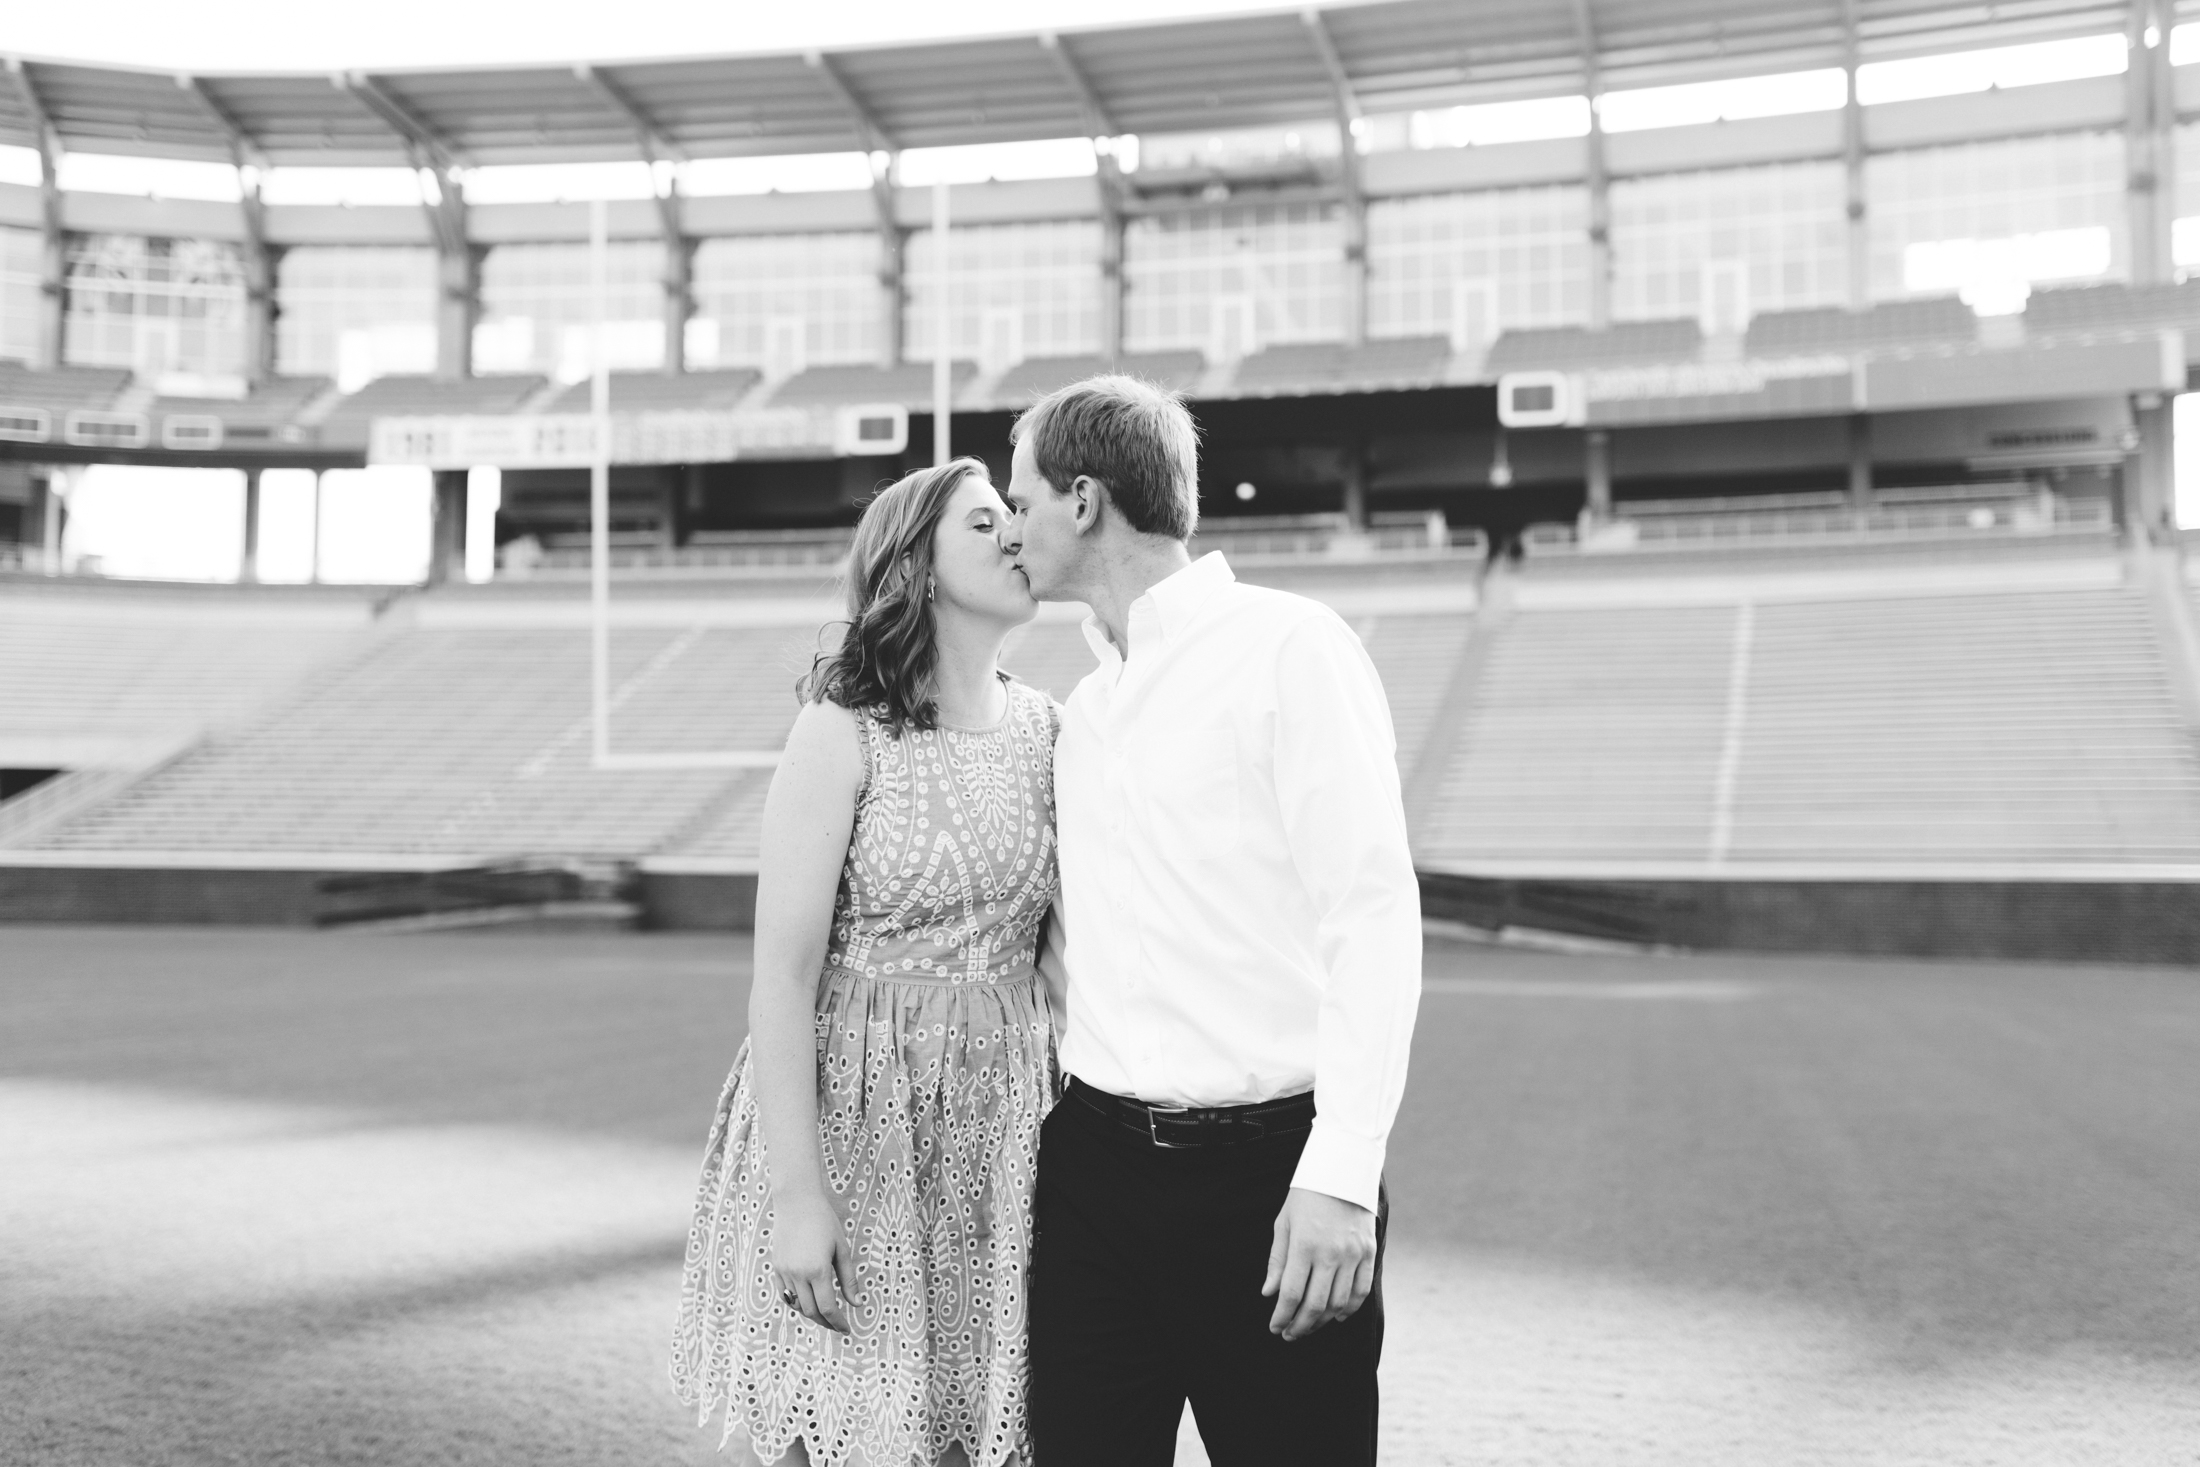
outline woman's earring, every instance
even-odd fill
[[[928,576],[927,602],[936,601],[936,577]]]

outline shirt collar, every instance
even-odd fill
[[[1156,583],[1129,607],[1127,634],[1135,649],[1157,631],[1164,640],[1179,634],[1190,624],[1218,590],[1236,579],[1221,550],[1208,553]],[[1094,617],[1088,615],[1082,627],[1089,646],[1104,665],[1121,661],[1121,655]]]

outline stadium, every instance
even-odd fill
[[[1058,384],[1121,370],[1182,393],[1203,430],[1200,535],[1246,579],[1319,597],[1353,624],[1385,681],[1431,942],[1430,996],[1393,1186],[1440,1222],[1404,1232],[1400,1288],[1510,1310],[1494,1336],[1401,1303],[1396,1461],[2172,1461],[2191,1446],[2192,1195],[2189,973],[2200,956],[2200,617],[2177,440],[2200,343],[2200,37],[2172,0],[1982,6],[1935,0],[1376,1],[890,44],[547,66],[181,73],[11,54],[0,83],[0,934],[30,1007],[0,1061],[22,1115],[95,1150],[144,1134],[213,1147],[206,1181],[160,1171],[195,1217],[218,1218],[258,1136],[370,1114],[457,1131],[381,1166],[449,1182],[480,1166],[558,1209],[551,1169],[589,1166],[676,1194],[703,1096],[739,1040],[734,1005],[653,1072],[642,1050],[700,1004],[752,921],[761,804],[861,506],[878,486],[952,451],[1006,473],[1015,414]],[[223,1302],[244,1362],[304,1340],[356,1441],[439,1460],[504,1460],[434,1406],[464,1323],[415,1315],[358,1241],[328,1273],[361,1322],[330,1340],[276,1303]],[[345,1460],[227,1363],[159,1393],[187,1428],[144,1460]],[[666,1246],[632,1208],[572,1221],[543,1277],[584,1295],[641,1370]],[[1630,1279],[1622,1332],[1706,1327],[1680,1358],[1611,1349],[1582,1368],[1648,1416],[1571,1400],[1531,1319],[1614,1320],[1580,1277]],[[101,1201],[26,1142],[11,1160],[41,1203],[30,1263],[97,1252]],[[56,1461],[98,1460],[95,1378],[14,1358],[45,1402],[22,1429]],[[473,984],[619,1118],[601,1125],[473,1039]],[[1061,698],[1093,664],[1074,616],[1051,607],[1011,645],[1010,670]],[[154,504],[217,568],[178,576],[101,548],[119,503]],[[1834,1404],[1715,1428],[1758,1349],[1780,1392],[1861,1380]],[[599,1362],[539,1355],[527,1380],[627,1421],[647,1414]],[[651,1426],[571,1426],[555,1461],[708,1451]],[[396,1245],[462,1273],[510,1242],[485,1220],[433,1239],[390,1214]],[[547,1330],[517,1262],[467,1306],[510,1341]],[[209,1222],[160,1257],[235,1259],[288,1233]],[[1513,1141],[1463,1141],[1446,1117],[1493,1104],[1545,1118]],[[19,1317],[19,1339],[75,1350],[66,1287]],[[328,973],[342,1019],[289,1008],[279,974]],[[2081,1244],[2110,1278],[2059,1285],[2031,1270]],[[236,1391],[265,1430],[238,1446],[206,1403]],[[92,1086],[221,1098],[82,1108]],[[142,1337],[178,1350],[202,1317],[179,1303]],[[1752,1302],[1729,1317],[1712,1256],[1725,1249]],[[297,1140],[310,1186],[354,1165]],[[197,1009],[166,988],[171,964],[220,1000]],[[1838,1173],[1890,1210],[1826,1201]],[[1571,1213],[1524,1182],[1559,1166]],[[494,1126],[551,1128],[499,1152]]]

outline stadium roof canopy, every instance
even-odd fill
[[[2100,0],[1382,0],[1224,18],[790,54],[725,56],[591,65],[327,73],[178,74],[60,61],[14,58],[0,80],[0,142],[36,146],[42,118],[68,150],[297,165],[509,164],[634,158],[642,155],[712,157],[974,144],[1066,136],[1180,132],[1279,124],[1335,115],[1343,87],[1348,107],[1378,113],[1581,92],[1592,67],[1603,90],[1839,65],[1851,54],[1870,60],[2123,30],[2132,7]]]

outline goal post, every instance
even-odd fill
[[[607,338],[608,230],[606,205],[600,198],[590,204],[591,384],[590,516],[591,766],[598,771],[731,770],[774,768],[782,757],[777,749],[690,750],[626,752],[613,750],[611,736],[612,693],[610,671],[610,469],[613,447]]]

